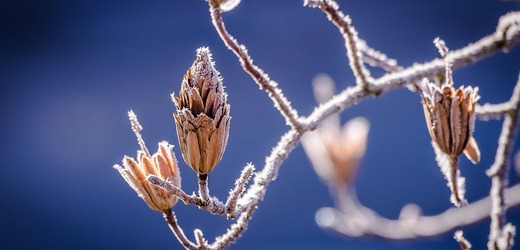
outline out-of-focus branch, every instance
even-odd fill
[[[199,246],[198,246],[189,240],[188,240],[183,231],[179,226],[175,215],[171,210],[167,210],[163,215],[164,218],[167,222],[169,226],[173,233],[181,244],[187,249],[200,249]]]
[[[349,193],[346,189],[345,192],[334,196],[347,200],[347,202],[341,202],[342,206],[337,208],[321,208],[316,214],[316,220],[319,226],[323,228],[346,236],[355,237],[366,235],[371,235],[389,239],[398,240],[415,239],[425,237],[433,237],[450,231],[456,228],[475,223],[484,219],[488,216],[491,210],[491,197],[486,197],[459,208],[450,208],[443,212],[437,215],[428,216],[420,214],[420,208],[416,205],[408,205],[403,208],[399,219],[393,220],[388,219],[381,216],[371,209],[364,206],[357,200],[354,192]],[[505,190],[505,196],[509,207],[519,206],[520,202],[520,183]]]
[[[511,230],[506,230],[506,203],[504,191],[507,187],[509,178],[510,160],[512,153],[512,149],[515,137],[520,109],[520,75],[518,81],[514,89],[513,94],[509,102],[513,108],[511,111],[506,113],[500,137],[498,141],[498,146],[494,163],[487,172],[491,179],[491,189],[490,194],[492,205],[490,217],[491,217],[490,232],[488,245],[488,249],[510,249],[512,245],[509,239],[511,238]]]

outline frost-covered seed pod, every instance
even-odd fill
[[[227,95],[224,90],[219,72],[215,68],[210,51],[206,46],[198,49],[195,61],[184,76],[178,98],[172,94],[172,100],[175,104],[176,110],[173,115],[176,125],[177,135],[184,161],[198,174],[204,175],[210,172],[222,158],[227,143],[231,116],[229,115],[230,107],[227,103]]]

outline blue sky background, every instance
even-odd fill
[[[165,139],[178,146],[172,115],[174,108],[168,95],[179,90],[182,77],[194,59],[196,48],[209,45],[228,92],[232,118],[231,131],[226,155],[210,176],[211,193],[223,200],[245,164],[251,162],[261,168],[267,154],[288,128],[268,98],[241,69],[234,55],[224,47],[210,21],[207,5],[203,0],[102,1],[26,0],[5,0],[0,2],[0,89],[2,176],[0,183],[0,246],[4,249],[180,249],[161,216],[148,208],[127,185],[112,167],[126,154],[134,156],[138,147],[126,116],[128,109],[134,109],[144,127],[143,135],[150,149],[155,151],[157,142]],[[424,120],[419,95],[400,89],[376,98],[370,98],[342,113],[342,122],[363,114],[371,123],[367,153],[357,179],[356,187],[360,201],[387,217],[396,218],[402,206],[411,202],[419,204],[425,214],[437,214],[450,207],[448,188],[435,162]],[[341,36],[320,10],[303,7],[301,0],[244,0],[237,9],[224,15],[229,31],[247,46],[256,63],[275,80],[302,115],[310,114],[315,104],[310,80],[318,73],[328,73],[342,89],[354,83]],[[338,1],[343,11],[350,14],[360,36],[373,47],[397,59],[404,67],[439,56],[431,41],[438,36],[442,37],[451,49],[457,49],[494,31],[500,15],[519,8],[519,3],[489,0],[427,1],[344,1]],[[249,229],[232,249],[458,249],[451,233],[419,241],[392,242],[374,238],[342,238],[319,229],[314,222],[314,213],[321,207],[333,204],[326,188],[312,171],[300,145],[282,166],[278,179],[272,183],[264,200],[249,225]],[[455,84],[480,86],[481,103],[507,101],[520,71],[520,50],[516,48],[508,54],[498,54],[472,66],[455,71]],[[467,179],[467,197],[471,202],[487,195],[490,183],[484,172],[493,162],[501,121],[478,122],[475,135],[482,152],[482,161],[474,167],[465,157],[460,158],[461,172]],[[193,229],[201,228],[209,239],[224,233],[230,222],[179,202],[175,209],[181,224],[191,239]],[[467,237],[477,249],[484,248],[487,241],[489,219],[463,229]],[[196,176],[183,162],[176,146],[185,191],[190,193],[196,189]],[[509,221],[520,226],[520,208],[513,208],[508,213]],[[511,171],[511,184],[519,183],[518,175]],[[376,69],[373,74],[380,76],[382,72]]]

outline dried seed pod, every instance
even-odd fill
[[[129,116],[133,130],[137,137],[141,148],[138,152],[137,161],[134,158],[126,156],[123,159],[123,164],[114,166],[125,180],[148,205],[152,209],[159,212],[165,212],[171,209],[176,203],[179,198],[154,185],[147,181],[147,175],[155,175],[167,181],[170,181],[174,186],[181,187],[181,178],[176,159],[172,151],[173,146],[164,141],[158,143],[158,150],[155,154],[150,155],[141,137],[140,132],[142,128],[139,124],[134,113],[130,110]]]
[[[442,151],[450,156],[455,157],[463,153],[475,164],[479,162],[480,158],[480,152],[477,144],[472,135],[474,128],[475,117],[474,113],[475,109],[475,105],[479,98],[478,89],[470,86],[466,87],[462,86],[455,90],[450,84],[444,84],[440,87],[425,80],[422,87],[422,102],[428,130],[432,139],[440,149]]]
[[[209,173],[221,159],[225,150],[228,138],[230,121],[231,117],[229,115],[230,107],[227,103],[227,95],[224,90],[219,72],[215,68],[210,51],[206,46],[198,49],[195,61],[184,76],[178,98],[172,94],[172,100],[175,104],[176,110],[173,115],[176,125],[177,135],[184,161],[196,172],[202,175]]]

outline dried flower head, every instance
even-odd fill
[[[457,162],[459,154],[464,153],[475,164],[479,162],[480,158],[480,152],[473,136],[475,117],[475,105],[479,98],[478,89],[470,86],[466,87],[461,86],[457,89],[453,88],[453,83],[451,63],[448,57],[448,49],[445,44],[441,39],[437,38],[433,41],[439,50],[439,52],[445,59],[445,75],[443,83],[440,86],[425,79],[420,87],[424,112],[429,133],[432,139],[432,145],[436,154],[436,159],[443,174],[448,182],[448,185],[451,191],[451,202],[458,207],[467,203],[464,197],[465,189],[465,179],[461,177]]]
[[[132,128],[136,135],[141,148],[138,152],[137,157],[137,161],[128,156],[123,157],[122,165],[116,165],[114,166],[125,180],[148,205],[152,209],[159,212],[165,212],[171,209],[176,203],[178,198],[164,190],[150,183],[146,179],[148,175],[155,175],[167,181],[180,188],[181,184],[180,174],[176,160],[172,150],[173,146],[164,141],[158,143],[158,150],[155,154],[151,155],[145,145],[140,133],[142,128],[138,122],[136,115],[131,111],[128,113]]]
[[[476,142],[472,135],[474,128],[475,117],[474,113],[475,109],[475,105],[479,98],[478,89],[470,86],[466,87],[462,86],[455,90],[451,84],[445,83],[440,87],[432,83],[425,81],[422,93],[422,100],[427,126],[432,139],[443,152],[451,156],[457,156],[463,152],[475,165],[480,159],[480,153]]]
[[[225,150],[228,138],[230,121],[231,117],[229,115],[230,107],[227,103],[227,95],[224,90],[219,72],[215,68],[210,51],[206,46],[198,49],[195,61],[184,76],[178,98],[172,94],[172,100],[175,104],[176,110],[173,115],[176,125],[177,134],[183,158],[186,163],[196,172],[203,175],[213,170],[215,166],[221,159]]]

